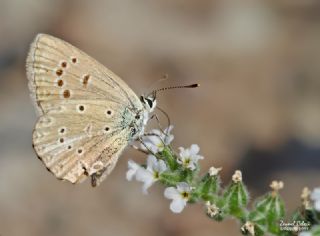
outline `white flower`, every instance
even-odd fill
[[[314,201],[314,206],[317,211],[320,211],[320,187],[316,188],[312,191],[310,198],[312,198],[310,199]]]
[[[179,213],[182,212],[182,211],[186,205],[188,200],[189,200],[191,191],[191,188],[187,183],[183,182],[179,182],[176,187],[169,187],[165,189],[164,196],[169,199],[172,199],[170,206],[171,211],[175,213]]]
[[[164,161],[162,160],[157,160],[157,158],[155,156],[151,155],[149,155],[147,161],[147,167],[146,169],[142,168],[138,169],[137,173],[136,174],[136,179],[144,183],[143,187],[143,191],[145,194],[147,193],[147,189],[155,182],[160,179],[159,178],[160,174],[167,170],[167,167]]]
[[[173,126],[171,125],[164,130],[164,132],[162,132],[159,130],[155,129],[150,132],[152,134],[156,134],[154,135],[143,136],[143,142],[145,145],[141,144],[141,148],[145,150],[149,149],[150,150],[154,153],[157,153],[163,151],[164,147],[168,145],[173,141],[174,137],[171,133]],[[147,148],[146,147],[144,146],[147,146]]]
[[[310,232],[305,231],[300,233],[299,232],[299,236],[312,236],[312,233]]]
[[[187,148],[185,149],[182,147],[179,148],[180,151],[179,156],[177,160],[177,162],[186,168],[193,170],[196,168],[197,161],[204,158],[198,154],[199,150],[199,146],[195,144],[192,144],[190,148]]]
[[[131,181],[136,174],[139,169],[142,168],[140,165],[135,162],[131,160],[129,160],[128,163],[128,170],[126,174],[126,177],[128,181]]]
[[[214,176],[218,175],[218,174],[222,169],[222,167],[216,168],[212,166],[212,167],[209,168],[209,176]]]

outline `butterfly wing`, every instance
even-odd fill
[[[116,75],[98,62],[80,50],[68,43],[62,40],[46,34],[38,34],[31,46],[27,61],[27,73],[31,95],[40,114],[46,113],[50,108],[51,100],[62,100],[66,99],[70,100],[89,99],[99,99],[115,101],[124,104],[142,108],[142,105],[136,95],[121,78]]]
[[[36,153],[46,166],[57,178],[67,180],[73,183],[81,182],[95,173],[100,171],[116,161],[123,150],[128,144],[129,136],[129,130],[115,125],[112,119],[108,120],[102,120],[98,119],[104,114],[100,114],[96,104],[86,104],[86,109],[88,113],[93,112],[96,116],[81,114],[77,114],[76,105],[68,103],[59,105],[65,111],[53,110],[40,117],[35,127],[33,134],[33,143]]]
[[[142,109],[142,105],[135,93],[116,75],[80,50],[61,40],[45,34],[39,34],[31,46],[27,61],[27,72],[31,94],[40,116],[33,133],[33,143],[36,153],[50,171],[58,178],[75,183],[82,182],[87,176],[91,176],[102,171],[110,172],[124,148],[128,145],[130,129],[120,122],[123,118],[123,113],[128,107]]]

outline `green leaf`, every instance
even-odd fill
[[[215,176],[211,176],[207,173],[201,180],[197,187],[196,191],[199,192],[200,197],[204,200],[207,201],[212,199],[212,195],[216,195],[220,188],[220,176],[216,175]]]
[[[245,221],[246,216],[247,212],[245,208],[247,205],[249,196],[245,186],[244,185],[242,181],[235,183],[234,182],[230,185],[227,188],[223,196],[225,200],[225,207],[227,207],[229,213],[234,216],[243,221]]]
[[[183,181],[188,183],[189,185],[193,185],[193,181],[195,174],[195,172],[189,169],[182,169],[181,172],[182,177]]]
[[[249,221],[253,222],[255,225],[255,235],[257,236],[262,235],[266,232],[267,228],[267,221],[265,216],[266,215],[259,211],[253,211],[251,212],[250,212],[248,217]]]
[[[183,182],[183,177],[184,177],[181,171],[166,171],[162,173],[161,173],[159,177],[160,182],[167,186],[177,186],[175,185],[179,182]]]
[[[291,218],[293,222],[294,221],[301,221],[310,222],[311,225],[319,224],[320,222],[317,215],[318,213],[313,209],[305,209],[304,207],[300,207],[293,213]]]
[[[255,209],[254,211],[250,213],[249,218],[251,220],[259,226],[266,225],[267,227],[267,231],[271,233],[279,235],[284,233],[280,231],[279,223],[281,219],[282,220],[283,220],[285,215],[284,205],[283,201],[279,195],[280,194],[274,193],[268,193],[258,200],[255,204]],[[263,216],[264,217],[266,221],[266,222],[260,220]],[[258,219],[255,218],[259,215]]]
[[[174,171],[175,170],[178,168],[178,164],[176,160],[176,158],[173,151],[167,146],[168,147],[165,147],[163,151],[160,154],[161,158],[167,163],[170,169]]]

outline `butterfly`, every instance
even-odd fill
[[[31,45],[26,64],[28,83],[32,99],[38,112],[39,116],[33,132],[33,146],[37,155],[47,168],[51,172],[59,179],[68,181],[72,183],[80,183],[90,177],[92,186],[97,186],[107,177],[114,168],[120,155],[129,144],[143,135],[145,127],[156,106],[156,95],[155,91],[146,96],[138,97],[122,79],[94,59],[70,44],[58,38],[45,34],[38,34]]]

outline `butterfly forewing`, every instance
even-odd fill
[[[52,100],[61,100],[66,99],[70,100],[79,99],[100,99],[122,103],[127,106],[131,104],[138,107],[141,106],[139,100],[135,94],[119,77],[92,58],[63,40],[44,34],[39,34],[32,44],[27,60],[27,71],[29,82],[29,86],[35,101],[40,110],[40,114],[47,112],[44,109],[45,104]]]
[[[34,147],[39,157],[50,171],[58,178],[67,180],[73,183],[81,182],[88,176],[94,176],[100,183],[113,168],[120,154],[130,140],[130,128],[120,122],[123,118],[123,114],[126,109],[144,109],[136,94],[116,75],[80,50],[61,40],[48,35],[40,34],[36,38],[31,47],[27,61],[27,72],[31,94],[40,115],[33,134],[33,141]]]

